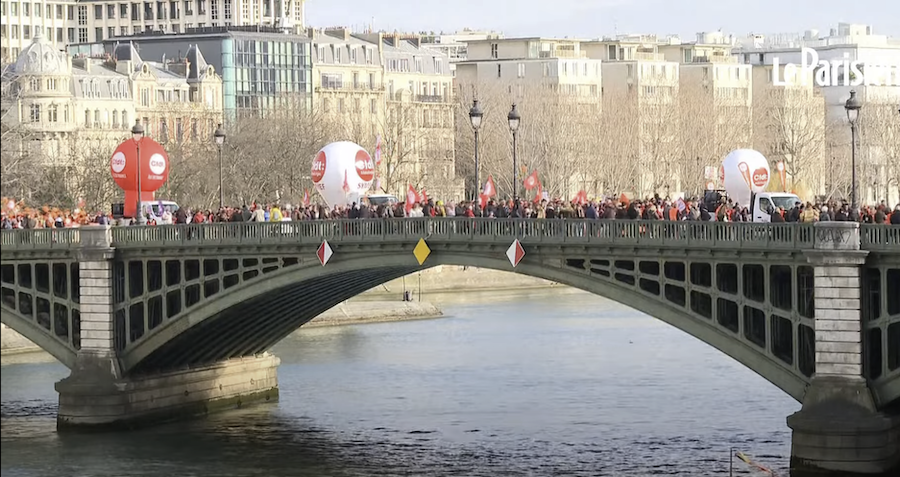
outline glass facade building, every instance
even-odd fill
[[[312,62],[310,54],[311,40],[305,36],[284,33],[259,27],[222,27],[192,29],[182,34],[163,34],[153,33],[132,36],[104,42],[103,49],[111,53],[119,42],[133,42],[144,59],[163,62],[182,61],[190,45],[197,45],[204,55],[207,63],[213,66],[223,80],[223,103],[225,115],[232,117],[238,114],[264,114],[266,110],[284,107],[300,107],[308,109],[312,107]],[[68,53],[77,54],[77,50]]]

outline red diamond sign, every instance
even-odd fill
[[[334,253],[327,241],[323,241],[323,242],[317,250],[316,255],[322,265],[324,267]]]
[[[524,258],[525,254],[524,248],[523,248],[518,239],[516,239],[510,246],[506,251],[506,255],[513,267],[516,267],[520,261]]]

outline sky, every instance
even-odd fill
[[[677,34],[686,39],[694,39],[695,33],[721,30],[726,33],[743,36],[749,33],[793,33],[815,28],[823,35],[840,22],[871,24],[877,33],[900,38],[900,1],[894,0],[578,0],[386,0],[306,0],[307,26],[319,27],[348,26],[357,32],[374,23],[375,30],[381,30],[453,32],[464,28],[501,31],[508,37],[527,36],[594,38],[619,34],[652,33],[660,35]]]

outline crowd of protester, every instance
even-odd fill
[[[176,210],[160,209],[156,215],[149,208],[145,211],[146,223],[150,225],[235,222],[267,222],[333,219],[359,219],[415,217],[476,217],[499,218],[644,220],[747,222],[753,221],[748,209],[732,203],[725,197],[711,204],[703,200],[674,201],[656,196],[643,200],[611,199],[576,201],[545,199],[538,202],[511,200],[491,200],[481,207],[470,201],[451,202],[429,199],[409,207],[403,202],[375,205],[353,203],[349,206],[338,206],[331,208],[317,204],[298,206],[254,203],[240,207],[224,207],[216,210],[185,207]],[[847,203],[827,202],[798,202],[788,210],[781,208],[769,210],[772,222],[856,221],[869,224],[889,224],[900,225],[900,203],[892,209],[883,202],[853,210]],[[109,213],[92,213],[77,209],[71,210],[46,207],[36,209],[18,207],[3,211],[0,226],[3,230],[73,227],[91,224],[133,225],[139,222],[128,218],[115,218]]]

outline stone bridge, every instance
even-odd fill
[[[380,283],[436,265],[463,265],[503,270],[551,280],[604,296],[655,317],[721,350],[803,403],[803,409],[787,420],[794,431],[793,457],[797,466],[808,465],[832,470],[883,471],[900,460],[900,227],[834,222],[811,224],[752,224],[645,221],[461,219],[457,218],[214,224],[148,227],[93,227],[2,232],[0,300],[3,323],[26,336],[73,370],[60,384],[59,426],[103,425],[130,426],[277,396],[276,361],[266,350],[323,311]],[[518,242],[524,255],[517,263],[506,253]],[[331,255],[323,266],[319,253],[326,243]]]

